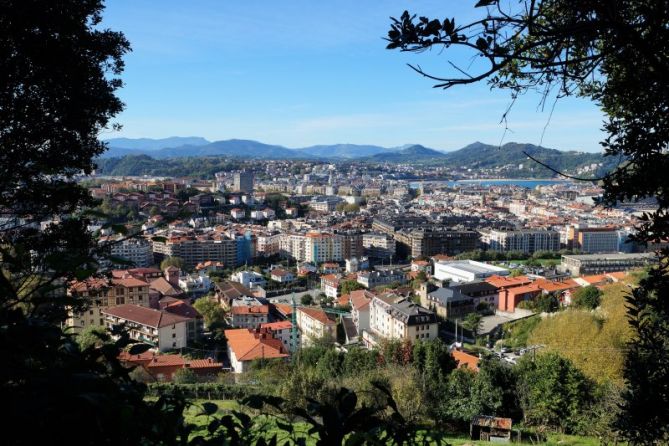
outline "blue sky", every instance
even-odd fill
[[[351,143],[396,146],[412,142],[439,149],[457,149],[474,141],[499,144],[505,128],[499,121],[509,102],[508,93],[492,91],[484,84],[443,90],[432,88],[433,82],[417,75],[405,65],[408,61],[436,74],[447,73],[449,59],[466,66],[471,61],[458,54],[451,56],[433,51],[415,55],[385,50],[384,38],[390,25],[389,16],[399,16],[404,9],[433,18],[455,17],[462,21],[472,17],[474,1],[462,0],[401,2],[376,0],[338,1],[197,0],[193,1],[108,0],[103,24],[113,29],[123,31],[134,49],[126,58],[125,86],[119,93],[127,108],[116,120],[124,126],[120,132],[106,132],[100,137],[135,137],[202,136],[211,140],[240,138],[297,148],[317,144]],[[599,151],[603,118],[596,106],[583,99],[559,100],[543,138],[543,146],[567,150]],[[539,96],[529,95],[517,101],[510,114],[505,141],[539,143],[551,109],[539,110]]]

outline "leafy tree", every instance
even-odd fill
[[[364,286],[354,280],[346,280],[341,282],[341,291],[342,295],[350,294],[351,291],[354,291],[364,289]]]
[[[379,353],[375,350],[370,350],[362,348],[351,348],[344,356],[342,366],[343,372],[344,374],[356,376],[362,372],[374,370],[378,367],[379,359]]]
[[[217,302],[205,296],[196,300],[193,305],[196,310],[203,316],[205,324],[210,328],[217,326],[223,323],[225,319],[225,312]]]
[[[79,333],[78,333],[76,337],[76,341],[82,351],[92,347],[99,346],[109,342],[110,340],[109,334],[107,332],[104,328],[95,326],[88,326]]]
[[[665,2],[618,1],[602,2],[563,0],[527,0],[509,4],[494,0],[481,0],[476,4],[481,14],[469,23],[456,23],[455,19],[433,19],[415,16],[405,11],[399,20],[394,19],[388,34],[388,49],[417,52],[439,46],[448,56],[454,47],[472,52],[477,61],[466,70],[455,65],[453,75],[433,76],[414,66],[417,72],[436,81],[438,87],[445,88],[487,80],[491,87],[508,90],[513,100],[527,91],[541,91],[543,103],[553,94],[558,98],[576,94],[592,99],[606,115],[604,129],[607,134],[602,144],[606,154],[618,165],[600,178],[604,191],[601,203],[612,206],[621,201],[633,201],[651,197],[657,200],[657,208],[640,219],[633,240],[643,244],[669,238],[669,185],[664,174],[669,167],[669,121],[665,118],[669,103],[666,78],[669,72],[669,59],[663,56],[669,51],[668,29],[669,11]],[[630,389],[626,394],[619,423],[625,437],[634,444],[650,444],[669,441],[669,426],[665,421],[669,413],[669,393],[664,383],[669,382],[669,310],[666,297],[668,287],[669,249],[658,251],[659,263],[629,296],[629,314],[636,337],[645,341],[630,343],[625,375]],[[549,160],[540,160],[525,150],[526,155],[551,172],[575,178],[552,167]]]
[[[308,306],[313,304],[313,297],[309,294],[305,294],[300,297],[300,303],[303,305]]]
[[[442,403],[438,408],[440,419],[452,420],[459,424],[463,427],[472,420],[473,416],[480,415],[479,407],[472,394],[476,372],[466,368],[458,368],[448,376],[446,392],[442,398]]]
[[[332,348],[326,350],[322,357],[318,360],[315,371],[325,378],[336,377],[342,373],[342,366],[343,356],[336,349]]]
[[[548,313],[557,311],[559,308],[559,302],[556,296],[552,292],[547,294],[542,294],[537,297],[535,303],[535,309],[540,312],[546,312]]]
[[[589,380],[569,361],[554,353],[539,354],[535,360],[526,355],[522,357],[517,366],[518,372],[518,395],[526,423],[550,429],[575,432],[583,411],[589,406],[592,401],[591,390],[593,386]]]
[[[462,324],[464,328],[472,332],[473,336],[476,337],[478,332],[481,328],[482,320],[482,316],[477,313],[469,313],[465,318]]]
[[[597,287],[593,286],[588,286],[579,289],[575,291],[573,296],[572,303],[578,308],[590,309],[590,310],[594,309],[598,307],[600,303],[601,291]]]
[[[176,371],[173,376],[173,382],[176,384],[193,384],[197,382],[197,375],[189,368],[184,367]]]
[[[182,258],[176,256],[172,256],[166,258],[161,262],[160,267],[161,270],[164,270],[170,266],[174,266],[180,269],[182,269],[184,264],[184,262]]]

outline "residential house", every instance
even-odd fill
[[[262,274],[254,271],[238,271],[231,276],[231,280],[241,283],[245,287],[251,289],[259,287],[261,288],[265,286],[267,282],[266,281]]]
[[[179,349],[187,346],[188,340],[188,323],[194,319],[166,311],[162,311],[130,304],[126,304],[101,310],[108,329],[115,325],[124,324],[128,330],[131,339],[144,342],[150,344],[161,351]]]
[[[224,333],[227,340],[228,353],[233,373],[242,373],[248,371],[251,363],[254,361],[277,360],[288,358],[288,354],[281,340],[274,338],[269,330],[259,329],[255,330],[242,328],[238,329],[225,330]]]
[[[357,276],[357,282],[369,289],[375,288],[379,286],[389,285],[396,282],[402,284],[407,282],[406,274],[400,270],[382,270],[384,271],[360,272]]]
[[[292,340],[293,340],[293,326],[291,321],[285,320],[260,324],[260,328],[270,331],[272,333],[273,337],[281,341],[286,351],[294,352]],[[300,330],[295,330],[296,337],[294,346],[297,350],[300,346]]]
[[[233,301],[230,311],[230,322],[233,327],[242,328],[249,328],[253,329],[261,326],[261,324],[269,322],[269,306],[261,303],[256,298],[241,298]]]
[[[270,272],[270,276],[271,280],[281,283],[290,283],[295,281],[295,274],[290,271],[280,268],[275,268]]]
[[[219,373],[223,372],[223,364],[219,362],[215,362],[211,357],[204,359],[188,359],[176,354],[166,354],[158,355],[154,352],[149,351],[140,354],[132,355],[124,351],[118,356],[122,364],[133,366],[140,366],[155,380],[161,382],[171,382],[175,374],[178,370],[186,368],[191,370],[200,380],[210,380],[216,378]]]
[[[245,298],[251,298],[255,296],[252,291],[240,283],[231,281],[224,281],[215,283],[215,297],[219,304],[224,308],[231,308],[234,300]]]
[[[306,307],[298,307],[296,316],[298,328],[300,329],[302,338],[303,345],[309,345],[314,339],[318,339],[328,337],[333,340],[336,339],[336,322],[333,317],[321,309]]]
[[[363,342],[369,347],[377,345],[380,339],[395,339],[415,341],[436,339],[438,335],[438,321],[435,313],[414,303],[406,298],[389,296],[385,297],[375,296],[370,303],[370,330],[363,333]]]
[[[340,295],[341,274],[328,274],[321,276],[321,289],[324,294],[328,297],[333,299],[337,299]]]
[[[149,285],[146,281],[138,279],[128,274],[120,278],[114,277],[110,280],[93,278],[82,281],[75,281],[68,290],[68,295],[84,299],[89,304],[84,312],[75,313],[70,310],[66,323],[75,333],[90,326],[99,327],[105,327],[104,316],[101,312],[107,308],[125,304],[133,304],[148,307],[150,303],[149,294]]]

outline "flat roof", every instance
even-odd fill
[[[476,274],[481,273],[486,273],[506,271],[506,269],[502,268],[496,266],[474,261],[469,261],[466,260],[462,261],[443,261],[437,262],[437,265],[441,265],[462,270],[463,271]]]
[[[562,255],[563,258],[585,261],[590,260],[623,260],[642,259],[655,257],[655,253],[613,253],[607,254],[603,253],[601,254],[593,254],[571,255]]]

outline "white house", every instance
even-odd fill
[[[161,311],[132,304],[126,304],[102,310],[107,328],[111,329],[113,325],[125,324],[131,338],[140,341],[148,343],[161,351],[179,349],[187,346],[188,332],[188,323],[194,319],[185,317],[165,311]]]
[[[266,281],[263,276],[263,275],[254,271],[238,271],[231,276],[232,280],[241,284],[250,289],[258,287],[263,287],[266,285]]]
[[[242,373],[249,370],[249,367],[252,362],[258,360],[279,360],[287,358],[289,356],[281,341],[275,338],[266,330],[234,329],[223,331],[227,340],[228,351],[231,367],[234,373]]]
[[[289,283],[295,281],[295,275],[290,271],[281,268],[277,268],[272,270],[270,274],[271,280],[281,283]]]

